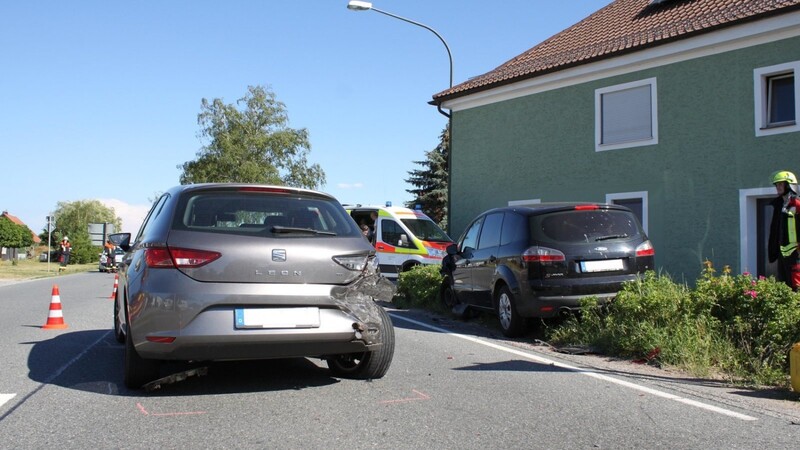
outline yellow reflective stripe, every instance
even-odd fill
[[[784,246],[781,246],[781,252],[784,257],[791,255],[797,248],[796,220],[794,214],[789,214],[787,219],[788,235],[788,244]]]

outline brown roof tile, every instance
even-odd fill
[[[693,36],[724,27],[800,8],[800,0],[668,0],[658,4],[650,4],[650,0],[616,0],[578,23],[555,35],[491,71],[434,95],[434,103],[552,72]]]

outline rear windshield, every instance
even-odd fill
[[[432,220],[418,219],[401,219],[402,223],[420,240],[436,242],[451,242],[451,240],[447,234],[437,225]]]
[[[591,243],[612,240],[625,240],[633,238],[640,238],[640,227],[635,216],[631,212],[616,210],[569,210],[530,217],[530,225],[531,235],[534,241],[565,243]]]
[[[360,232],[340,204],[319,198],[291,196],[261,192],[239,192],[233,191],[207,192],[188,193],[181,198],[173,225],[173,229],[248,235],[260,234],[270,236],[296,235],[300,230],[318,232],[322,235],[359,236]],[[304,233],[310,235],[315,233]]]

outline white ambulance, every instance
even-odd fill
[[[402,207],[380,206],[345,205],[345,208],[359,226],[369,227],[368,237],[376,249],[381,274],[387,278],[396,279],[399,273],[419,264],[441,264],[442,259],[446,254],[445,248],[454,241],[431,219],[420,211]]]

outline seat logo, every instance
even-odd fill
[[[285,249],[273,249],[272,252],[272,261],[277,262],[286,262],[287,258],[286,251]]]
[[[606,247],[602,247],[602,246],[600,247],[595,247],[594,250],[600,252],[604,252],[608,251],[608,248]]]

